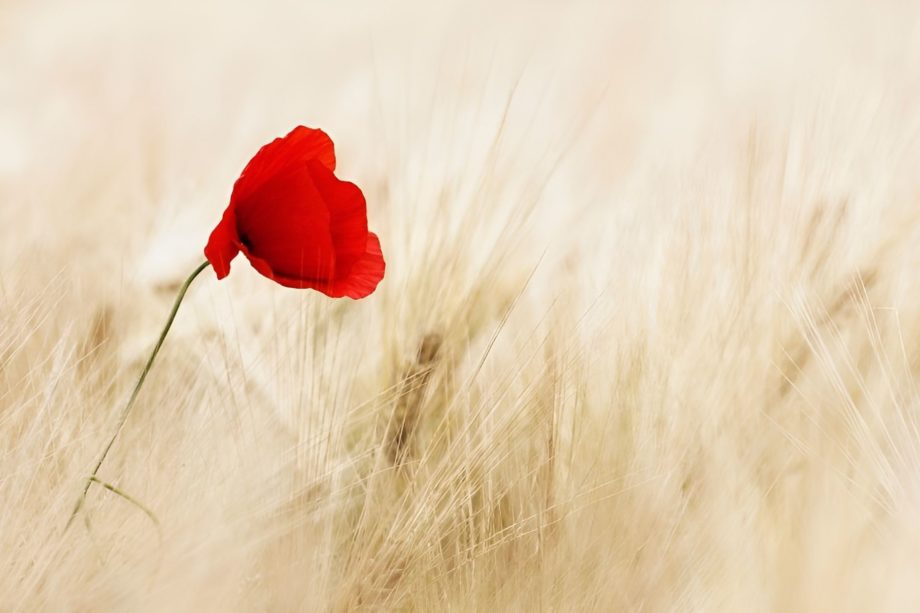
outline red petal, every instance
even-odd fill
[[[329,229],[335,252],[335,278],[346,277],[351,269],[366,254],[368,230],[367,226],[366,203],[363,193],[355,184],[340,180],[329,170],[316,162],[311,162],[308,167],[315,186],[326,204],[329,215]]]
[[[230,263],[240,251],[239,239],[237,235],[235,215],[232,206],[227,208],[221,220],[212,232],[204,251],[206,257],[215,271],[219,280],[225,278],[230,270]]]
[[[385,265],[378,237],[372,233],[368,233],[366,244],[366,251],[363,257],[354,265],[346,278],[329,281],[299,277],[289,277],[273,271],[267,262],[248,253],[244,246],[243,251],[247,256],[256,270],[280,284],[287,287],[299,289],[314,289],[334,298],[347,297],[354,299],[363,298],[372,293],[384,276],[385,270]]]
[[[368,233],[365,252],[364,256],[352,267],[348,276],[342,279],[337,279],[328,289],[319,289],[331,297],[346,296],[353,299],[360,299],[372,293],[384,276],[386,267],[378,237],[373,233]]]
[[[290,168],[264,182],[246,201],[239,201],[236,210],[236,227],[242,249],[258,271],[272,279],[302,279],[317,282],[327,282],[335,277],[336,255],[330,232],[330,216],[325,202],[313,181],[307,164]]]
[[[333,143],[329,136],[321,130],[298,126],[285,136],[274,140],[261,148],[246,166],[234,185],[231,202],[238,202],[246,200],[263,184],[279,174],[286,172],[289,168],[298,166],[302,167],[315,160],[331,171],[335,169],[336,162]]]

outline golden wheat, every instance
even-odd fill
[[[126,3],[92,0],[80,3],[12,1],[0,9],[0,609],[31,611],[555,610],[632,611],[910,611],[920,602],[920,395],[920,149],[918,8],[905,3],[418,3]],[[376,294],[359,303],[276,287],[240,262],[220,284],[207,273],[197,281],[100,478],[150,508],[160,523],[105,488],[94,487],[79,521],[64,535],[62,528],[154,340],[178,285],[197,263],[239,170],[258,145],[302,122],[333,134],[341,165],[364,190],[388,261],[387,276]]]

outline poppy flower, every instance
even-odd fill
[[[384,275],[385,264],[377,236],[368,231],[365,199],[360,189],[352,183],[339,180],[334,174],[336,162],[332,140],[322,131],[298,126],[287,135],[263,146],[246,166],[234,185],[229,204],[221,220],[212,232],[205,248],[206,261],[199,265],[182,284],[158,339],[120,416],[118,425],[101,454],[65,526],[66,531],[82,508],[93,483],[100,484],[138,507],[156,522],[155,515],[132,497],[99,480],[97,475],[123,427],[175,319],[179,308],[192,282],[211,264],[220,280],[229,274],[231,261],[242,251],[257,271],[284,286],[315,289],[331,297],[363,298],[373,292]]]
[[[220,280],[228,275],[231,262],[241,251],[258,272],[284,286],[295,288],[311,288],[332,297],[362,298],[373,292],[384,275],[385,265],[378,237],[368,230],[365,197],[355,184],[338,179],[334,173],[336,162],[333,142],[323,130],[298,126],[285,136],[263,146],[249,162],[233,186],[229,204],[221,220],[211,234],[204,253]]]

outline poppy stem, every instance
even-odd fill
[[[89,490],[93,483],[102,483],[97,477],[98,472],[124,426],[145,381],[175,319],[181,303],[191,284],[199,274],[209,266],[209,262],[205,261],[194,270],[184,282],[177,295],[168,318],[128,400],[121,413],[115,431],[106,445],[91,474],[87,479],[82,493],[73,510],[64,530],[68,529],[85,502]],[[148,514],[152,515],[147,509],[119,491],[109,488],[129,501],[133,502]]]

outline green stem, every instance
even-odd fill
[[[89,490],[92,484],[100,481],[96,478],[98,472],[124,426],[157,355],[158,354],[175,319],[182,301],[194,279],[205,269],[209,266],[209,262],[205,261],[192,272],[182,285],[173,304],[172,309],[156,344],[152,351],[128,400],[120,415],[116,429],[104,449],[91,474],[87,480],[83,491],[65,527],[65,531],[71,524],[73,520],[84,504]]]

